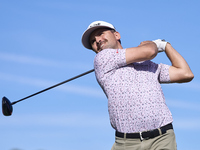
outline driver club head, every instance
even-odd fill
[[[11,102],[5,97],[3,97],[2,100],[2,109],[3,115],[7,116],[11,116],[13,111],[13,108]]]

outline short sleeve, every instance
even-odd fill
[[[160,63],[162,64],[159,64],[160,69],[159,78],[159,82],[162,83],[170,83],[169,71],[169,67],[171,66],[164,64]]]
[[[113,71],[121,67],[126,65],[126,61],[125,54],[126,49],[104,49],[104,50],[98,53],[95,57],[94,61],[94,65],[95,71],[97,76],[101,78],[107,73],[111,71]]]

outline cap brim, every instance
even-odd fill
[[[89,38],[90,38],[91,33],[97,29],[100,28],[110,28],[107,26],[96,26],[94,27],[93,27],[89,29],[88,29],[83,33],[82,38],[82,43],[84,47],[88,49],[92,49]],[[110,29],[112,29],[111,27]]]

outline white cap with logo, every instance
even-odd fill
[[[114,26],[111,24],[107,22],[103,21],[94,21],[96,22],[92,22],[85,31],[82,36],[82,43],[84,47],[88,49],[92,49],[89,39],[92,32],[97,29],[100,28],[104,28],[104,27],[116,30]]]

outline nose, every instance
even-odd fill
[[[98,48],[99,49],[101,44],[103,40],[101,36],[97,36],[95,37],[96,39],[96,45]]]
[[[102,39],[101,40],[101,36],[95,36],[96,42],[99,43],[100,43]]]

